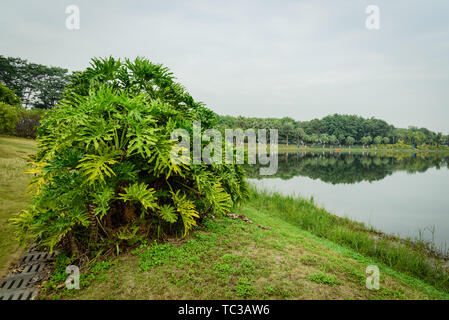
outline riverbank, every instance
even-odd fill
[[[233,210],[235,215],[242,215],[240,219],[225,218],[208,220],[187,238],[180,241],[172,239],[162,243],[148,243],[136,249],[108,259],[91,263],[81,274],[81,290],[56,289],[65,278],[65,268],[63,264],[56,270],[54,279],[45,286],[49,289],[41,298],[50,299],[449,299],[447,289],[431,284],[432,272],[424,267],[424,257],[419,248],[408,248],[393,243],[392,239],[379,240],[376,250],[368,240],[375,233],[362,225],[330,214],[307,200],[257,192],[253,192],[250,201],[241,208]],[[367,266],[378,266],[380,273],[379,291],[366,288]]]
[[[278,144],[278,153],[286,153],[309,152],[330,152],[353,153],[376,153],[380,154],[397,153],[426,153],[449,154],[449,148],[434,149],[416,148],[389,148],[382,146],[376,148],[356,146],[350,148],[346,146],[327,146],[323,148],[322,146],[302,146],[292,145]]]

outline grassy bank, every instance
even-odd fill
[[[49,290],[42,298],[51,299],[322,299],[448,299],[449,295],[417,278],[397,271],[376,259],[364,256],[347,247],[317,236],[305,230],[296,223],[285,221],[282,212],[259,207],[262,195],[235,212],[246,215],[253,223],[228,218],[209,220],[189,237],[181,242],[173,241],[162,243],[148,243],[119,257],[91,263],[81,276],[81,289],[69,291],[65,289]],[[370,265],[377,265],[380,270],[380,290],[370,290],[365,287],[366,269]],[[62,263],[54,279],[47,284],[47,288],[57,288],[65,277],[65,267]]]
[[[30,199],[25,193],[27,184],[30,177],[22,172],[26,169],[26,158],[36,151],[36,142],[28,139],[0,136],[0,278],[5,275],[10,264],[20,257],[22,251],[12,235],[12,227],[6,222],[10,217],[25,207],[28,203]]]
[[[365,256],[370,257],[394,269],[421,279],[434,286],[449,293],[449,274],[445,268],[443,259],[439,259],[438,255],[431,251],[431,244],[424,242],[417,242],[383,234],[361,223],[355,222],[349,219],[338,217],[315,205],[313,200],[308,200],[293,196],[285,196],[278,193],[270,193],[266,191],[254,191],[252,195],[251,204],[260,210],[264,210],[275,216],[312,234],[349,248]]]

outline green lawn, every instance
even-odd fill
[[[12,227],[6,222],[12,215],[25,207],[29,201],[29,196],[25,195],[27,183],[30,177],[22,172],[26,169],[26,158],[36,151],[36,142],[33,140],[19,138],[0,136],[0,278],[5,275],[9,266],[19,258],[22,252],[12,234]]]

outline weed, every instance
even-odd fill
[[[146,272],[155,267],[163,264],[167,262],[174,254],[175,249],[172,245],[167,243],[159,244],[155,242],[154,245],[150,246],[146,245],[147,244],[142,245],[137,249],[132,252],[137,255],[138,255],[140,263],[139,267],[139,271]]]
[[[338,285],[341,283],[338,279],[338,278],[332,275],[330,275],[322,273],[314,273],[308,276],[308,280],[309,280],[316,283],[328,285],[333,286]]]
[[[300,258],[301,263],[305,265],[312,266],[317,265],[318,260],[315,256],[309,255],[305,255]]]
[[[247,298],[253,295],[255,292],[256,291],[252,284],[252,282],[247,278],[240,278],[237,283],[236,288],[235,286],[236,295],[239,297],[243,298]]]

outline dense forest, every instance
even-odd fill
[[[350,146],[355,144],[364,145],[395,144],[422,145],[424,144],[438,146],[449,144],[449,135],[444,135],[440,132],[436,133],[425,128],[419,128],[411,126],[407,129],[403,128],[397,128],[383,120],[377,119],[372,117],[367,119],[356,115],[347,115],[335,114],[326,116],[321,119],[315,119],[308,121],[297,121],[289,117],[277,118],[265,118],[220,116],[220,125],[224,128],[240,128],[244,129],[255,128],[278,129],[280,143],[291,144],[315,144],[336,146],[339,145],[346,145]]]

